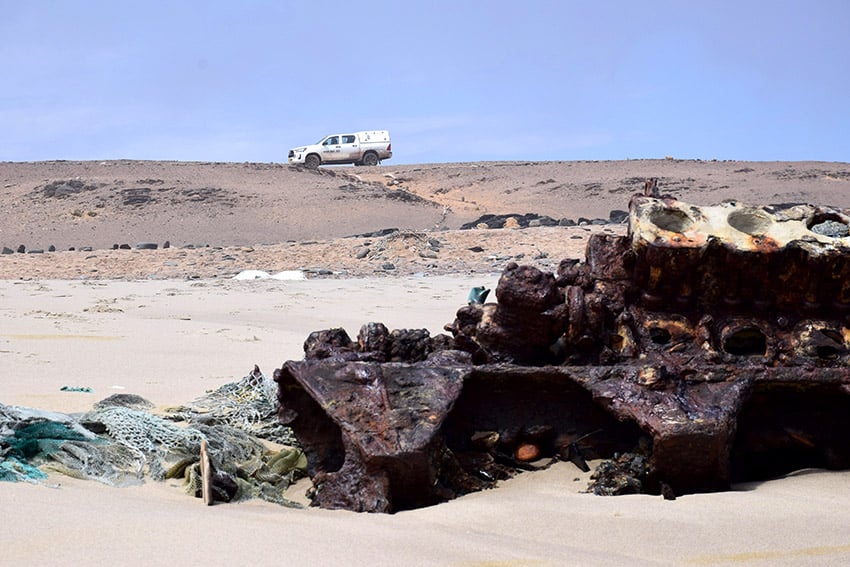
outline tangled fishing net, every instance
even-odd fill
[[[213,470],[213,491],[215,500],[230,501],[258,498],[284,505],[298,506],[284,497],[285,490],[296,480],[306,475],[306,457],[298,447],[291,430],[279,424],[276,415],[277,385],[255,367],[245,378],[208,393],[185,406],[170,409],[160,416],[151,412],[153,405],[139,396],[119,394],[98,402],[91,411],[81,415],[69,415],[28,408],[0,405],[0,480],[43,482],[50,470],[119,487],[141,482],[147,476],[155,480],[182,478],[188,492],[200,496],[200,445],[206,441]]]

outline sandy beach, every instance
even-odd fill
[[[590,231],[623,232],[618,224],[458,230],[484,214],[536,213],[554,218],[607,218],[610,210],[626,208],[628,196],[649,174],[664,180],[684,200],[707,204],[736,196],[758,203],[804,201],[850,207],[850,164],[656,161],[538,164],[465,164],[339,169],[317,174],[274,165],[149,163],[145,162],[1,164],[0,246],[55,247],[59,252],[0,255],[0,403],[63,412],[82,412],[112,393],[133,393],[145,397],[160,409],[186,402],[245,375],[256,364],[268,375],[285,361],[301,359],[303,339],[313,330],[343,326],[353,337],[364,322],[380,321],[390,328],[427,328],[433,336],[453,320],[472,286],[495,288],[502,268],[511,260],[552,270],[563,257],[581,258]],[[562,565],[850,565],[850,471],[801,470],[781,479],[742,485],[721,493],[685,495],[673,501],[646,495],[603,497],[585,493],[590,476],[566,461],[543,471],[523,473],[491,489],[427,508],[387,515],[286,508],[259,500],[206,507],[173,480],[120,488],[53,474],[45,484],[0,483],[4,527],[0,532],[0,564],[15,565],[240,565],[261,564],[461,566]],[[115,201],[116,189],[172,187],[183,197],[202,187],[213,187],[206,201],[149,201],[139,207]],[[300,270],[307,279],[237,281],[232,276],[244,270]],[[165,250],[112,250],[112,244],[169,241],[175,245]],[[409,239],[357,236],[388,227],[411,231]],[[65,197],[47,196],[43,189],[56,180],[71,188]],[[76,191],[66,182],[78,177],[93,189]],[[399,191],[397,179],[412,198],[386,198],[386,193]],[[62,386],[89,388],[91,392],[61,391]],[[89,245],[92,251],[67,250]]]
[[[810,565],[839,564],[850,559],[850,472],[803,471],[780,480],[737,487],[730,492],[684,496],[670,502],[655,496],[600,497],[584,493],[589,477],[570,463],[561,463],[543,472],[524,473],[494,489],[429,508],[386,516],[314,509],[293,510],[260,501],[208,507],[187,495],[176,480],[120,489],[52,474],[49,486],[3,483],[0,492],[7,520],[0,536],[4,564],[73,565],[204,563],[214,565],[276,561],[322,565],[655,565]],[[70,281],[0,282],[3,303],[0,368],[4,377],[0,397],[5,403],[68,412],[84,411],[99,399],[116,392],[137,392],[161,407],[184,402],[245,374],[255,362],[268,372],[287,359],[301,358],[300,344],[310,330],[339,324],[354,334],[362,321],[381,320],[392,326],[425,327],[437,334],[471,285],[495,285],[493,276],[279,282],[266,280],[245,282],[74,282]],[[94,393],[61,392],[62,385],[91,387]]]

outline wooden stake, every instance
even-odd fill
[[[207,447],[207,442],[205,439],[201,441],[200,452],[200,464],[202,491],[202,496],[205,504],[209,506],[213,504],[212,479],[211,465]]]

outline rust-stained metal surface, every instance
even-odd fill
[[[562,260],[556,275],[516,264],[507,265],[496,290],[497,302],[463,306],[443,336],[431,337],[425,331],[388,331],[381,324],[366,324],[355,342],[339,329],[315,333],[305,342],[306,361],[286,363],[278,372],[281,420],[292,425],[305,447],[316,489],[314,504],[325,507],[388,512],[435,503],[485,487],[522,469],[545,465],[547,459],[569,459],[582,469],[590,457],[615,458],[598,476],[592,490],[604,494],[636,491],[674,495],[729,488],[731,482],[764,479],[805,467],[850,469],[850,218],[845,211],[808,205],[752,206],[729,202],[709,207],[692,206],[649,190],[631,201],[627,236],[593,235],[584,261]]]

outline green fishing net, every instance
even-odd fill
[[[256,367],[243,379],[207,393],[187,405],[169,409],[160,415],[153,412],[153,405],[136,395],[117,394],[99,402],[87,414],[71,415],[0,404],[0,480],[44,482],[49,471],[117,486],[142,483],[146,476],[154,480],[183,479],[186,490],[195,496],[200,493],[199,459],[201,441],[206,440],[214,472],[213,483],[216,500],[229,501],[258,498],[284,505],[298,506],[283,496],[293,482],[306,475],[306,460],[290,429],[279,424],[276,415],[277,385]]]

